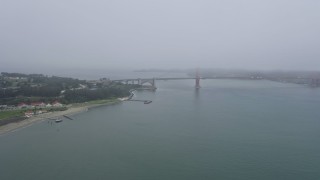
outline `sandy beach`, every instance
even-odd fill
[[[62,111],[58,111],[52,112],[36,115],[25,120],[24,120],[17,122],[11,123],[1,126],[0,127],[0,135],[10,132],[14,131],[21,128],[26,127],[35,123],[40,122],[49,118],[52,118],[61,116],[66,115],[70,116],[81,112],[87,111],[91,108],[97,107],[99,106],[103,106],[115,104],[120,102],[122,101],[117,101],[115,102],[103,104],[96,104],[77,106],[72,106],[67,109],[68,110]]]

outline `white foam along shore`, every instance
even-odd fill
[[[21,121],[17,122],[10,123],[2,126],[0,126],[0,135],[17,130],[28,126],[37,122],[40,122],[47,119],[52,118],[59,117],[65,115],[69,116],[82,112],[87,111],[91,108],[101,106],[110,105],[121,102],[122,101],[114,101],[116,102],[111,102],[103,104],[96,104],[84,105],[76,107],[69,107],[67,110],[63,111],[57,111],[41,114],[37,115]]]

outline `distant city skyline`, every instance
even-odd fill
[[[164,0],[160,1],[138,0],[134,1],[124,0],[65,1],[11,0],[3,0],[0,5],[0,70],[5,71],[42,72],[49,71],[75,69],[128,69],[132,70],[153,68],[170,69],[210,68],[260,70],[319,70],[320,64],[320,10],[320,2],[312,0],[273,0],[267,1],[247,0],[221,1],[201,0],[197,1],[185,0]]]

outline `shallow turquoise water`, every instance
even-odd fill
[[[51,125],[45,121],[9,134],[0,136],[0,179],[104,179],[125,180],[132,179],[136,180],[163,179],[172,180],[217,179],[292,179],[318,179],[320,175],[320,145],[319,141],[320,133],[320,90],[292,84],[284,84],[268,81],[205,80],[201,82],[202,88],[197,91],[194,88],[194,81],[188,80],[157,82],[158,90],[154,92],[143,91],[135,93],[137,99],[149,99],[154,102],[147,105],[135,102],[127,102],[111,106],[100,107],[74,116],[74,121],[66,120],[62,123]]]

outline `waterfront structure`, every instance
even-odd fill
[[[28,111],[24,113],[25,115],[25,117],[31,117],[35,114],[34,113],[33,111]]]

